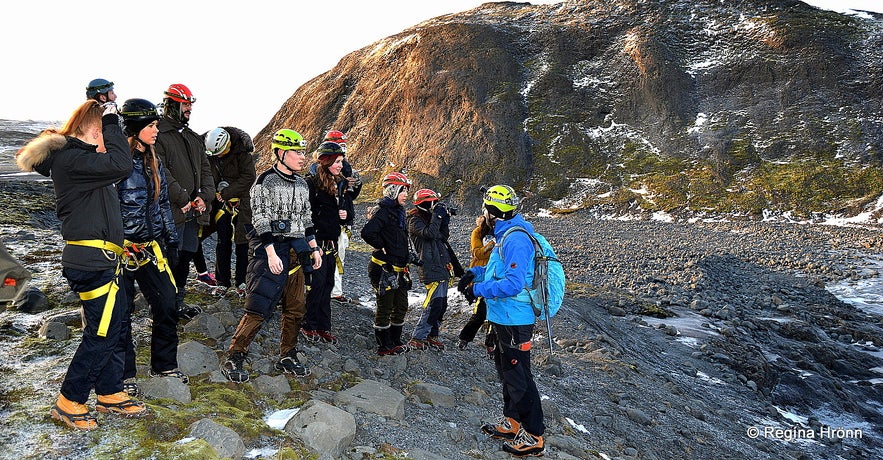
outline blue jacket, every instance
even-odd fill
[[[133,151],[132,156],[133,166],[132,173],[117,186],[120,201],[123,223],[124,233],[127,240],[137,243],[146,243],[154,240],[169,246],[177,246],[178,240],[169,200],[166,178],[167,171],[159,161],[160,192],[158,201],[154,201],[154,183],[147,175],[143,152]]]
[[[510,220],[495,220],[494,235],[498,245],[502,242],[502,247],[497,247],[492,251],[488,264],[483,267],[473,267],[469,269],[476,275],[474,282],[474,295],[485,298],[487,309],[487,320],[493,323],[504,325],[530,325],[535,323],[536,317],[524,287],[531,285],[533,278],[533,259],[534,247],[529,237],[522,232],[512,232],[503,240],[503,234],[514,226],[520,226],[533,234],[533,226],[522,218],[521,214],[517,214]]]

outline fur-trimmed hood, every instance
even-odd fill
[[[31,141],[16,153],[16,162],[21,170],[27,172],[35,171],[43,175],[48,177],[50,173],[51,162],[47,161],[52,152],[61,150],[67,145],[68,140],[65,136],[55,133],[44,133]]]

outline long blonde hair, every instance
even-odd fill
[[[83,103],[75,109],[71,116],[60,129],[48,129],[46,132],[59,134],[67,136],[82,137],[86,135],[86,130],[97,125],[101,127],[101,120],[103,113],[103,109],[97,101],[90,99]]]

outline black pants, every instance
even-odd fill
[[[306,314],[302,326],[305,329],[312,330],[331,331],[331,292],[334,286],[334,272],[336,269],[336,256],[333,254],[325,254],[322,258],[322,264],[320,268],[312,273],[310,284],[310,289],[307,294],[306,305]]]
[[[374,319],[374,327],[378,329],[385,329],[392,325],[400,326],[404,324],[405,318],[409,307],[408,300],[408,292],[411,282],[400,273],[398,277],[398,285],[397,289],[391,289],[379,293],[380,277],[383,269],[380,265],[369,261],[368,266],[368,274],[369,280],[375,292],[377,303]]]
[[[237,286],[245,282],[248,264],[248,243],[234,244],[234,236],[235,222],[228,213],[223,213],[216,222],[217,232],[215,273],[217,284],[224,287]],[[231,268],[233,249],[235,245],[236,264],[235,271],[235,282],[231,284]]]
[[[93,387],[97,395],[109,395],[122,391],[125,344],[123,331],[127,326],[126,321],[125,286],[120,284],[116,296],[109,327],[105,336],[98,336],[99,324],[104,311],[107,295],[88,300],[81,300],[84,327],[81,341],[72,358],[61,386],[61,394],[72,401],[84,404],[88,401],[90,393]],[[73,291],[79,293],[87,292],[100,287],[114,279],[115,273],[114,269],[94,272],[63,268],[63,274]]]
[[[479,330],[486,320],[486,304],[483,297],[478,299],[475,311],[463,327],[459,334],[459,339],[466,342],[470,342],[474,340]]]
[[[175,288],[167,272],[160,272],[156,264],[152,263],[147,263],[135,271],[126,271],[123,280],[126,287],[127,309],[129,318],[134,310],[135,280],[148,303],[152,320],[150,349],[151,349],[150,365],[153,372],[164,372],[177,368],[177,349],[179,341],[177,329],[178,313]],[[125,359],[124,379],[135,377],[136,373],[136,356],[132,333],[131,321],[129,319],[127,328],[123,331],[127,345]]]
[[[519,421],[528,433],[538,436],[543,436],[545,428],[540,396],[531,372],[530,351],[523,351],[517,348],[517,344],[530,342],[532,338],[534,325],[508,326],[491,324],[496,334],[496,348],[494,352],[495,367],[502,385],[503,400],[504,404],[503,415]]]

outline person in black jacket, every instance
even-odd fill
[[[121,206],[127,256],[124,279],[129,316],[125,333],[127,346],[124,375],[124,390],[131,395],[137,394],[135,348],[132,336],[131,315],[134,311],[135,280],[148,303],[152,319],[151,334],[150,376],[175,377],[188,384],[189,378],[178,369],[177,359],[178,335],[177,329],[178,315],[175,299],[176,289],[170,265],[177,257],[178,238],[169,202],[165,168],[157,157],[153,147],[157,139],[159,114],[155,105],[144,99],[130,99],[125,101],[121,109],[132,157],[133,169],[130,176],[117,185]]]
[[[93,100],[88,100],[79,106],[62,128],[46,130],[16,153],[17,164],[23,171],[35,171],[52,179],[56,198],[56,212],[61,224],[61,234],[66,243],[62,253],[63,274],[73,291],[79,294],[84,328],[81,341],[70,363],[61,386],[60,393],[49,414],[76,430],[91,430],[98,427],[86,404],[93,388],[97,396],[96,410],[136,416],[146,411],[144,404],[130,399],[123,389],[125,286],[119,284],[120,260],[124,238],[119,199],[114,185],[132,172],[132,161],[120,124],[115,104],[109,103],[104,106]]]
[[[309,291],[306,298],[306,314],[300,331],[306,339],[314,342],[337,343],[337,339],[331,332],[331,291],[334,285],[333,273],[337,266],[336,260],[337,242],[341,232],[341,225],[349,216],[347,211],[340,208],[340,199],[338,195],[338,183],[342,180],[341,171],[343,164],[343,152],[339,144],[324,141],[317,150],[318,162],[316,173],[305,178],[309,186],[312,217],[316,240],[323,252],[322,267],[312,273]]]
[[[440,196],[431,189],[419,189],[414,196],[414,208],[407,213],[408,232],[417,254],[421,261],[418,271],[421,282],[426,286],[427,292],[423,305],[423,312],[408,345],[411,349],[422,350],[429,348],[444,350],[445,346],[439,337],[441,324],[447,308],[447,293],[449,282],[453,275],[453,267],[447,247],[447,240],[449,236],[449,228],[450,214],[446,207],[439,201]]]
[[[345,180],[338,181],[338,194],[340,202],[340,209],[347,211],[347,217],[342,223],[341,233],[338,239],[337,254],[337,268],[334,272],[334,286],[331,292],[332,300],[343,303],[359,303],[354,299],[349,298],[343,294],[342,276],[344,272],[346,250],[349,245],[352,234],[352,226],[355,213],[354,202],[360,193],[362,187],[362,183],[358,172],[352,168],[346,157],[347,148],[345,135],[340,130],[330,130],[326,134],[323,142],[333,142],[339,144],[344,154],[343,166],[341,170],[341,175]]]
[[[231,126],[215,128],[204,134],[205,146],[216,187],[216,194],[211,209],[213,227],[217,232],[215,272],[217,287],[216,294],[224,294],[234,285],[239,296],[244,296],[248,259],[248,240],[246,234],[246,227],[251,225],[252,215],[250,189],[256,179],[255,162],[253,157],[254,145],[250,136],[243,130]],[[231,280],[231,263],[234,245],[236,255],[235,278]],[[202,237],[206,238],[211,231],[204,229]]]
[[[195,99],[189,88],[182,84],[171,84],[164,93],[163,114],[159,122],[159,134],[155,146],[156,152],[166,168],[168,191],[179,240],[179,257],[173,269],[178,290],[176,299],[180,318],[189,319],[202,311],[197,307],[185,305],[184,301],[191,262],[199,247],[199,226],[209,225],[211,216],[207,213],[208,205],[215,197],[215,187],[209,163],[205,153],[204,140],[188,126],[192,108]]]
[[[378,355],[394,355],[407,351],[401,339],[404,322],[408,309],[408,291],[412,284],[408,270],[411,254],[409,248],[404,206],[412,182],[402,173],[394,172],[387,175],[383,180],[383,194],[371,216],[362,229],[361,234],[362,239],[374,248],[367,268],[368,276],[375,293],[377,304],[373,323]]]

